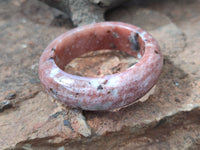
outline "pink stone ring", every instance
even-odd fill
[[[56,38],[53,42],[51,42],[41,55],[39,66],[39,74],[40,80],[44,88],[51,96],[67,105],[67,106],[75,108],[80,108],[84,110],[111,110],[121,108],[134,102],[146,94],[154,85],[158,79],[159,75],[160,75],[163,63],[163,58],[158,45],[154,38],[150,34],[138,27],[129,24],[118,22],[101,22],[103,23],[98,23],[76,28],[65,33]],[[124,71],[114,74],[96,78],[84,77],[69,74],[63,71],[65,66],[73,59],[87,52],[100,50],[105,49],[120,50],[140,59],[137,63]]]

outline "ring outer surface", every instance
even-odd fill
[[[140,28],[133,25],[128,24],[119,22],[103,22],[84,26],[73,29],[61,35],[51,42],[41,55],[39,65],[39,77],[42,84],[47,93],[57,100],[58,100],[64,103],[68,106],[74,108],[80,108],[84,110],[109,110],[118,109],[128,105],[136,101],[143,96],[154,86],[158,79],[162,69],[163,63],[163,57],[160,51],[160,47],[154,38],[148,33]],[[144,52],[140,60],[134,65],[122,72],[102,77],[95,78],[78,76],[66,73],[56,64],[55,59],[55,54],[54,54],[59,46],[64,44],[69,41],[70,43],[70,37],[78,34],[87,30],[94,30],[94,31],[103,29],[105,27],[113,29],[118,28],[124,30],[130,31],[130,33],[137,33],[141,39],[144,45]],[[100,34],[102,32],[97,32]]]

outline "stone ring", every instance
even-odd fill
[[[42,84],[47,93],[48,93],[54,98],[66,104],[67,106],[75,108],[80,108],[84,110],[111,110],[121,108],[130,104],[136,101],[147,93],[155,84],[161,72],[163,62],[163,58],[159,46],[155,40],[150,34],[138,27],[129,24],[118,22],[101,22],[76,28],[65,33],[56,38],[53,42],[51,42],[41,55],[39,66],[39,77]],[[120,50],[140,59],[136,64],[121,72],[114,74],[96,78],[78,76],[67,73],[63,71],[65,66],[73,59],[81,55],[90,51],[95,51],[102,49]]]

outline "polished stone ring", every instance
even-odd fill
[[[40,80],[46,92],[56,99],[64,103],[68,106],[74,108],[80,108],[84,110],[109,110],[118,109],[128,105],[136,101],[146,94],[155,84],[161,72],[163,62],[163,58],[159,46],[155,40],[150,34],[138,27],[129,24],[118,22],[103,22],[75,28],[61,35],[51,42],[41,55],[39,66],[39,74]],[[64,72],[64,67],[73,59],[85,53],[92,51],[102,50],[103,49],[120,50],[140,59],[136,64],[126,69],[125,71],[114,74],[96,78],[77,76]]]

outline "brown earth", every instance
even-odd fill
[[[156,149],[176,149],[180,150],[185,149],[199,149],[200,143],[200,68],[200,44],[200,0],[165,0],[161,1],[157,0],[147,0],[130,2],[119,7],[107,13],[106,20],[122,21],[139,26],[148,31],[159,41],[164,58],[164,64],[162,73],[152,95],[145,102],[139,102],[118,111],[106,112],[93,112],[77,110],[67,108],[56,102],[44,92],[41,87],[37,72],[39,58],[44,48],[56,37],[60,34],[73,28],[66,15],[38,1],[22,0],[2,0],[0,3],[0,119],[0,149],[28,149],[39,150],[48,149],[52,150],[57,149],[61,150],[66,149],[118,149],[122,150],[133,149],[148,149],[152,150]],[[135,59],[119,52],[107,52],[94,53],[83,57],[78,58],[72,62],[66,67],[66,71],[77,75],[100,76],[107,74],[115,73],[122,70],[135,63]]]

